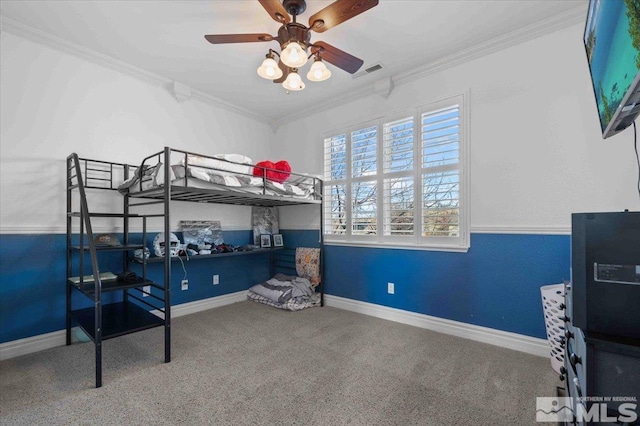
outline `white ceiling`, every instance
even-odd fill
[[[12,1],[2,0],[0,7],[4,31],[19,28],[21,33],[32,31],[42,36],[53,35],[57,40],[113,58],[166,79],[182,83],[212,100],[227,104],[267,122],[277,123],[287,116],[330,106],[331,102],[371,91],[375,82],[390,77],[395,80],[437,64],[444,63],[519,41],[581,21],[586,14],[587,0],[381,0],[378,6],[321,34],[312,33],[312,42],[321,40],[364,60],[362,70],[381,62],[384,69],[357,79],[328,63],[333,74],[331,79],[321,83],[306,82],[306,90],[289,94],[279,85],[260,78],[255,72],[269,48],[278,49],[277,42],[212,45],[202,37],[206,34],[246,33],[268,33],[276,36],[279,26],[256,0],[139,1],[87,0]],[[307,26],[309,16],[330,4],[333,0],[307,0],[307,9],[297,20]],[[306,74],[309,64],[300,75]]]

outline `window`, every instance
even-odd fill
[[[465,165],[466,142],[464,124],[464,96],[459,96],[407,112],[369,122],[327,135],[324,140],[325,158],[325,210],[323,227],[326,241],[348,244],[385,245],[394,247],[427,248],[451,250],[466,250],[469,240],[466,219],[465,178],[466,174]]]

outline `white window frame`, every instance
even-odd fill
[[[323,138],[323,145],[327,139],[340,135],[346,135],[346,171],[344,179],[330,180],[325,147],[324,167],[325,171],[325,191],[329,190],[334,185],[346,185],[346,233],[342,235],[327,233],[327,224],[330,219],[331,197],[325,192],[325,198],[323,231],[325,244],[360,246],[371,246],[391,248],[451,251],[467,251],[470,245],[468,194],[469,183],[468,170],[469,143],[468,138],[468,115],[467,110],[468,92],[427,104],[397,112],[326,133]],[[454,105],[458,105],[459,113],[458,117],[459,123],[459,159],[456,166],[447,166],[442,169],[457,169],[459,182],[458,206],[459,220],[459,236],[437,236],[428,237],[422,236],[422,176],[425,169],[422,168],[422,145],[421,122],[422,114],[437,111]],[[413,235],[385,235],[385,202],[385,180],[391,177],[413,178],[414,209],[413,214]],[[384,124],[413,116],[413,170],[384,173]],[[352,230],[352,213],[353,208],[352,191],[354,182],[375,181],[377,185],[376,223],[377,231],[376,235],[353,235]],[[377,172],[373,177],[352,177],[352,155],[351,132],[377,125]]]

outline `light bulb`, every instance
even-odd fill
[[[299,53],[299,49],[294,47],[295,48],[290,49],[290,53],[289,58],[292,62],[298,62],[299,60],[300,55]]]
[[[326,80],[331,77],[331,72],[324,64],[320,58],[316,58],[309,71],[306,77],[311,81],[317,82]]]
[[[298,74],[295,73],[291,75],[290,81],[290,85],[292,88],[296,88],[300,86],[301,79],[300,78]]]
[[[291,41],[281,53],[280,58],[284,64],[291,68],[298,68],[306,64],[308,59],[305,51],[299,43],[295,41]]]
[[[289,74],[285,80],[281,85],[286,89],[292,91],[298,91],[304,89],[305,85],[302,81],[300,76],[299,76],[294,68]]]
[[[278,66],[276,62],[270,54],[268,54],[266,59],[264,60],[262,64],[257,70],[258,75],[266,79],[272,80],[280,78],[283,74],[282,70]]]

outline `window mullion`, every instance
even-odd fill
[[[377,123],[377,159],[378,163],[377,172],[377,189],[378,193],[377,202],[377,221],[378,231],[377,240],[382,243],[384,239],[384,222],[386,218],[385,216],[387,212],[385,211],[384,200],[385,196],[384,189],[384,138],[382,124],[382,119],[379,119]]]
[[[422,233],[422,207],[423,201],[422,196],[423,192],[421,179],[422,149],[422,141],[420,115],[420,113],[417,109],[414,113],[414,167],[413,171],[414,185],[414,242],[419,245]]]
[[[346,231],[345,235],[349,240],[352,236],[352,215],[353,211],[352,190],[352,185],[353,181],[352,174],[352,129],[346,132],[346,180],[346,190],[345,188],[346,196],[346,207],[345,205],[346,213]]]

